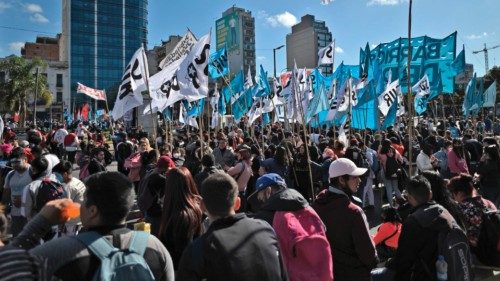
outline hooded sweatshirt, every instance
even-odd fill
[[[274,215],[276,211],[296,211],[308,207],[309,205],[307,201],[299,192],[294,189],[290,189],[286,188],[272,195],[262,206],[259,212],[254,217],[268,222],[272,227]]]

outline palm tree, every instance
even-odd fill
[[[0,84],[0,91],[3,92],[2,98],[0,101],[4,106],[10,110],[19,112],[21,117],[20,124],[25,124],[28,111],[28,103],[30,100],[34,100],[35,91],[38,90],[38,98],[44,101],[46,107],[52,103],[52,95],[47,86],[47,78],[43,75],[38,75],[38,81],[35,75],[36,69],[43,70],[47,67],[47,62],[37,58],[31,60],[27,60],[21,57],[14,56],[4,61],[0,61],[0,68],[8,73],[9,79],[3,83]]]

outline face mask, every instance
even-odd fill
[[[63,176],[59,173],[54,173],[55,176],[58,182],[63,183],[64,181],[64,180]]]
[[[180,153],[174,153],[173,156],[173,158],[179,158],[181,156]]]

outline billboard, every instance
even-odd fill
[[[232,13],[216,21],[216,48],[219,49],[226,47],[228,52],[229,53],[240,48],[240,32],[241,34],[240,22],[238,13]]]

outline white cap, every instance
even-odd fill
[[[344,158],[339,158],[331,163],[329,169],[329,178],[334,178],[345,175],[358,176],[360,176],[366,173],[367,169],[365,168],[360,168],[356,166],[354,162],[353,163],[350,159]]]

